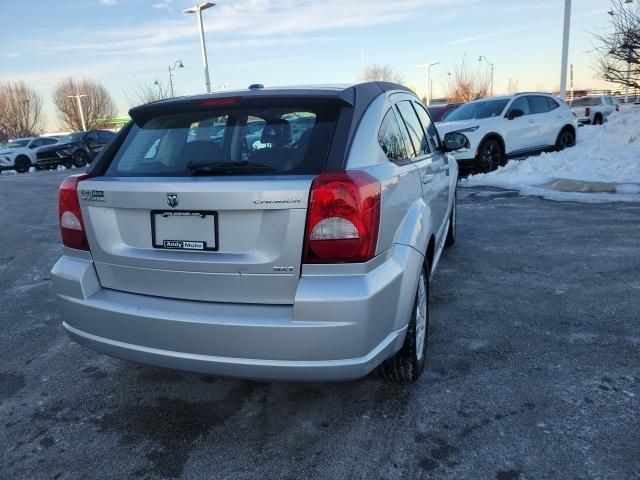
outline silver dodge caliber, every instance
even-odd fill
[[[378,367],[383,376],[402,381],[415,381],[424,369],[429,321],[429,284],[443,249],[455,242],[457,164],[449,152],[465,146],[467,139],[460,133],[449,133],[442,143],[426,110],[415,95],[401,85],[376,82],[339,87],[252,88],[212,95],[173,98],[132,108],[131,121],[83,175],[70,176],[60,186],[59,215],[64,254],[51,270],[62,307],[64,327],[73,340],[98,352],[133,361],[182,370],[240,377],[315,381],[359,378]]]

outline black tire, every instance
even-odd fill
[[[87,165],[89,158],[86,152],[82,150],[76,150],[72,155],[72,161],[73,165],[77,168],[81,168]]]
[[[483,141],[478,150],[477,163],[481,172],[489,172],[495,170],[498,166],[503,165],[504,159],[504,152],[501,143],[495,138],[488,138]]]
[[[602,125],[603,121],[603,119],[602,115],[598,114],[596,114],[594,118],[593,124],[596,125]]]
[[[555,147],[557,151],[559,151],[575,146],[575,134],[568,128],[564,128],[558,136]]]
[[[427,347],[429,323],[429,294],[428,263],[424,263],[419,280],[409,323],[403,345],[399,351],[392,357],[384,361],[378,369],[381,376],[386,379],[399,382],[410,383],[415,382],[420,376],[424,370]],[[420,334],[418,316],[420,297],[424,305],[419,309],[424,311],[424,320],[422,324],[422,334]]]
[[[454,192],[454,195],[452,207],[449,218],[449,224],[446,237],[444,246],[447,248],[454,245],[456,236],[457,226],[457,192]]]
[[[31,162],[29,158],[23,155],[19,155],[15,160],[14,164],[14,168],[17,173],[24,173],[28,172],[31,166]]]

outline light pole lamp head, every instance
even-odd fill
[[[178,62],[177,67],[180,68],[184,68],[184,66],[181,60],[178,60]]]
[[[183,10],[183,13],[196,13],[203,10],[210,8],[216,5],[215,3],[207,2],[205,2]]]

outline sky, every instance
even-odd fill
[[[495,64],[494,93],[506,92],[509,79],[517,81],[520,91],[551,90],[559,88],[564,0],[216,0],[216,6],[203,12],[209,63],[214,90],[244,88],[255,82],[266,86],[358,82],[363,64],[389,64],[421,95],[425,92],[425,71],[416,66],[426,62],[441,62],[432,68],[434,98],[443,95],[451,71],[465,59],[475,68],[489,68],[477,60],[481,54]],[[205,92],[204,77],[196,15],[181,12],[195,1],[171,0],[2,0],[0,40],[0,82],[22,80],[42,94],[47,128],[51,132],[58,126],[50,97],[55,83],[66,76],[93,78],[103,83],[115,99],[119,115],[125,115],[131,106],[127,98],[138,84],[168,83],[168,66],[181,59],[185,67],[174,72],[175,93],[183,95]],[[608,85],[595,77],[592,66],[590,31],[606,27],[609,0],[573,0],[569,60],[574,66],[574,88],[604,88]]]

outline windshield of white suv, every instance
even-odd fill
[[[107,176],[158,176],[288,174],[316,174],[323,170],[333,135],[338,108],[334,106],[270,107],[232,108],[169,114],[152,118],[141,125],[134,124],[123,144],[115,155],[105,174]]]
[[[23,140],[15,140],[11,141],[4,146],[3,148],[19,148],[26,147],[27,145],[30,141],[30,139],[27,139]]]
[[[507,99],[503,99],[499,100],[487,100],[472,102],[466,104],[459,107],[446,117],[447,122],[459,121],[490,118],[491,117],[500,116],[504,110],[509,100]]]

